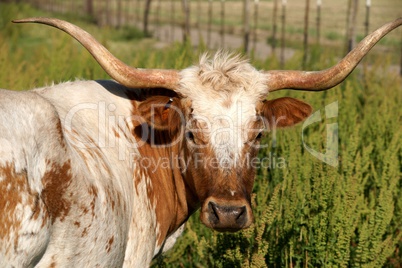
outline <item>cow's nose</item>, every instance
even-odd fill
[[[221,205],[216,203],[212,201],[209,201],[207,210],[209,223],[213,229],[220,231],[236,231],[243,228],[248,227],[250,219],[249,219],[246,206],[239,206]]]

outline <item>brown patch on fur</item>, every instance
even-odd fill
[[[44,202],[48,210],[52,220],[52,224],[58,217],[62,222],[65,216],[70,212],[71,203],[65,196],[66,191],[71,183],[72,178],[71,171],[71,165],[69,161],[61,165],[54,163],[50,165],[50,169],[47,170],[42,179],[44,187],[42,194]]]
[[[233,102],[231,98],[229,97],[225,99],[222,101],[222,106],[226,108],[228,108],[232,106]]]
[[[40,212],[39,208],[38,210],[40,199],[39,194],[35,194],[33,195],[34,201],[34,202],[32,214],[30,218],[30,219],[35,220],[37,220],[39,216]]]
[[[125,139],[129,140],[129,136],[127,135],[129,135],[127,129],[129,129],[128,125],[126,123],[125,127],[119,126],[119,133],[122,133],[124,135]]]
[[[49,268],[53,268],[57,267],[55,260],[55,256],[53,255],[51,259],[52,261],[52,262],[49,267]]]
[[[106,252],[109,253],[111,249],[114,239],[114,236],[112,236],[108,241],[106,247]]]
[[[62,148],[65,149],[66,147],[66,145],[64,141],[64,134],[62,125],[60,119],[58,118],[56,125],[56,130],[59,135],[59,141],[61,142],[59,142]]]
[[[236,170],[230,169],[223,169],[220,165],[211,146],[207,145],[208,146],[196,148],[193,155],[202,158],[200,159],[194,159],[189,167],[189,173],[188,177],[192,180],[185,180],[197,195],[198,199],[202,202],[207,198],[213,195],[214,196],[225,199],[231,199],[228,189],[236,190],[239,194],[245,192],[240,183]],[[193,154],[187,148],[185,154],[189,155]]]
[[[32,193],[30,188],[29,188],[27,176],[26,172],[17,173],[12,164],[7,164],[0,168],[0,206],[1,210],[0,217],[0,239],[6,241],[10,238],[10,234],[14,233],[13,249],[18,249],[18,231],[22,224],[19,215],[18,208],[19,204],[23,207],[29,206],[31,213],[29,220],[39,220],[40,211],[44,212],[44,216],[41,226],[43,227],[47,221],[47,215],[43,205],[40,200],[38,193]],[[10,251],[10,248],[6,249]]]
[[[139,166],[141,175],[142,174],[149,178],[150,182],[147,186],[147,194],[150,201],[151,207],[155,207],[155,212],[160,232],[158,238],[158,244],[161,245],[169,233],[175,230],[180,225],[177,221],[181,223],[184,219],[183,212],[178,211],[177,205],[178,195],[180,195],[182,190],[178,190],[175,184],[173,176],[174,170],[173,172],[174,167],[164,168],[158,167],[155,165],[158,159],[167,159],[173,155],[169,149],[171,148],[152,148],[149,143],[140,147],[139,150],[142,157],[146,157],[150,159],[155,159],[155,163],[153,160],[147,168]],[[157,137],[161,140],[168,135],[164,135],[160,133],[156,135],[163,135],[163,137]],[[137,189],[139,181],[135,181],[135,186]]]
[[[116,129],[117,128],[113,128],[113,129],[115,136],[115,137],[120,138],[120,134],[119,133]]]
[[[108,202],[111,206],[111,208],[114,212],[116,204],[116,200],[114,199],[116,199],[109,188],[104,189],[107,191],[105,193],[106,195],[107,204]],[[120,195],[115,195],[118,196]]]
[[[88,194],[92,197],[92,199],[90,203],[90,208],[92,211],[92,216],[94,219],[95,215],[95,208],[96,200],[98,196],[98,192],[97,188],[93,185],[91,185],[88,190]]]
[[[87,167],[88,165],[88,159],[86,154],[81,150],[77,150],[77,151],[81,158],[84,162]]]
[[[15,174],[14,167],[9,164],[3,167],[0,167],[0,177],[2,180],[0,183],[0,206],[2,210],[0,214],[0,238],[4,239],[8,239],[10,232],[18,232],[21,222],[17,220],[15,216],[16,208],[18,204],[22,203],[22,195],[27,193],[28,189],[26,183],[26,174]],[[14,244],[17,248],[18,240],[18,236],[15,237]]]
[[[82,232],[81,235],[81,237],[86,237],[84,236],[88,235],[88,230],[89,226],[87,227],[85,227]]]
[[[174,231],[184,222],[188,215],[186,203],[186,194],[181,173],[173,157],[179,155],[180,142],[172,146],[162,146],[172,142],[180,132],[181,126],[181,118],[178,109],[181,109],[180,99],[167,97],[162,96],[151,97],[138,105],[138,113],[148,119],[154,117],[156,123],[148,122],[151,124],[134,124],[133,134],[137,141],[144,144],[138,148],[141,158],[153,159],[148,167],[139,166],[134,176],[134,185],[137,192],[140,179],[146,176],[150,181],[147,185],[147,193],[151,206],[151,210],[154,206],[157,222],[159,226],[159,234],[157,238],[158,245],[162,245],[167,236]],[[157,165],[159,159],[165,160],[170,159],[168,166],[161,167]],[[153,134],[151,139],[149,134],[146,140],[142,134],[148,132]],[[153,112],[151,108],[153,104],[157,104]]]

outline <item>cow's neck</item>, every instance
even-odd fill
[[[192,211],[189,211],[189,207],[187,203],[187,199],[188,195],[184,181],[181,169],[183,165],[180,152],[180,142],[176,144],[163,147],[159,145],[171,142],[169,140],[165,140],[168,135],[167,133],[155,133],[156,145],[149,142],[143,143],[138,148],[140,155],[137,164],[143,175],[141,178],[134,178],[136,187],[140,180],[146,180],[147,193],[150,204],[155,209],[157,240],[157,248],[162,246],[166,238],[179,228],[185,222]],[[190,207],[191,210],[194,208]]]

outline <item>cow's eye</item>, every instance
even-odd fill
[[[186,134],[186,139],[191,142],[194,143],[195,143],[194,136],[194,135],[191,131],[187,131]]]
[[[256,141],[260,141],[263,135],[263,131],[262,131],[258,133],[255,139]]]

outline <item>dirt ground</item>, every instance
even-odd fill
[[[231,34],[225,34],[223,38],[219,32],[213,31],[210,32],[210,37],[208,37],[208,30],[203,30],[193,29],[190,31],[191,41],[194,46],[198,46],[201,42],[208,46],[208,41],[209,39],[209,49],[218,49],[223,48],[231,50],[237,50],[242,48],[244,43],[242,36]],[[183,42],[183,30],[179,27],[173,27],[169,25],[164,25],[155,29],[154,26],[150,26],[154,36],[158,41],[156,45],[157,48],[161,48],[170,43],[175,42]],[[267,44],[265,37],[263,41],[261,37],[256,41],[252,40],[252,36],[250,36],[249,50],[253,50],[256,57],[263,60],[272,54],[272,47]],[[293,56],[296,50],[289,48],[284,48],[284,57],[285,61]],[[277,54],[279,58],[279,49],[277,47]]]

